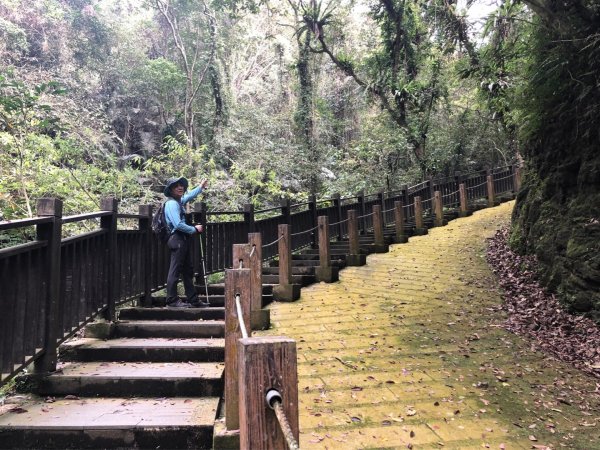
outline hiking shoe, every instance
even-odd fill
[[[210,303],[197,299],[197,300],[190,303],[192,308],[203,308],[210,307]]]
[[[180,300],[178,300],[167,305],[168,307],[173,308],[189,308],[191,307],[190,303],[184,302],[179,299]]]

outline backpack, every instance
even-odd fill
[[[153,233],[157,236],[159,240],[163,242],[167,242],[171,234],[165,218],[164,208],[166,202],[163,202],[152,218],[152,222],[151,226]]]

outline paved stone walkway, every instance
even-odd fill
[[[446,227],[432,229],[428,236],[411,238],[408,244],[392,246],[389,253],[369,256],[366,267],[343,269],[338,283],[316,285],[303,289],[299,302],[272,304],[271,319],[275,327],[267,333],[295,338],[298,344],[299,402],[302,449],[400,448],[505,449],[541,448],[600,449],[600,409],[596,381],[534,351],[528,343],[502,329],[503,314],[497,309],[501,299],[494,279],[485,261],[485,238],[510,219],[513,201],[495,208],[479,211],[470,217],[453,221]]]

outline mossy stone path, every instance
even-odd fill
[[[446,227],[432,229],[427,236],[411,238],[408,244],[392,246],[389,253],[369,256],[367,266],[343,269],[338,283],[316,285],[303,289],[299,302],[272,304],[270,317],[274,326],[267,334],[285,335],[297,339],[300,404],[301,449],[399,448],[506,449],[541,448],[600,449],[600,411],[597,381],[535,351],[531,344],[502,329],[501,295],[485,260],[486,237],[508,222],[514,202],[510,202],[452,222]]]

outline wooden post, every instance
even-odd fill
[[[312,227],[318,227],[318,215],[317,210],[316,195],[310,195],[308,199],[308,206],[310,213],[311,217],[311,221]],[[318,245],[318,237],[317,233],[312,232],[312,237],[311,248],[315,249]]]
[[[152,252],[153,239],[151,226],[153,210],[152,205],[139,205],[139,214],[144,217],[139,219],[138,224],[139,230],[144,232],[144,244],[141,248],[143,265],[143,283],[144,287],[143,294],[140,298],[140,304],[144,307],[152,307],[151,284],[151,274]]]
[[[373,220],[374,242],[373,248],[376,253],[384,253],[388,251],[388,247],[385,243],[384,238],[384,230],[383,221],[382,206],[379,204],[374,204],[372,208],[373,208]]]
[[[407,243],[408,239],[404,231],[405,217],[403,203],[402,201],[395,201],[394,204],[395,232],[396,230],[395,243]]]
[[[515,194],[518,193],[521,187],[521,168],[516,166],[512,166],[514,167],[514,173],[513,178],[514,176],[513,185],[513,191]]]
[[[116,198],[105,198],[101,200],[101,211],[109,211],[113,214],[101,218],[101,228],[107,229],[107,247],[105,252],[106,258],[105,262],[107,270],[107,308],[104,314],[105,319],[111,321],[115,320],[116,299],[119,294],[117,290],[117,280],[119,275],[117,272],[118,267],[117,260],[118,255],[116,250],[118,202]]]
[[[331,263],[329,225],[329,221],[327,216],[318,216],[318,230],[319,266],[316,267],[315,272],[316,278],[318,282],[322,281],[327,283],[337,281],[338,279],[338,272],[337,268],[332,268]]]
[[[433,199],[434,205],[434,214],[435,212],[434,225],[437,226],[444,226],[443,205],[442,200],[442,196],[440,191],[435,191]]]
[[[359,237],[357,214],[356,210],[348,210],[348,227],[349,249],[349,253],[346,257],[346,264],[349,266],[363,266],[366,262],[366,256],[360,254]]]
[[[337,229],[338,227],[337,240],[341,241],[343,237],[342,227],[342,223],[339,223],[343,220],[342,217],[342,210],[341,205],[340,194],[339,193],[335,193],[332,197],[333,199],[334,207],[336,211],[336,218],[337,218],[336,222],[338,222]]]
[[[252,298],[251,299],[251,326],[253,330],[258,329],[267,329],[270,325],[270,310],[266,309],[262,309],[262,236],[260,232],[248,233],[248,238],[250,250],[249,261],[249,267],[251,271]]]
[[[487,176],[487,180],[488,202],[488,207],[491,207],[495,206],[495,199],[494,182],[493,175],[491,174]]]
[[[296,441],[299,442],[298,388],[296,344],[294,340],[284,337],[266,337],[242,338],[237,345],[240,376],[239,406],[240,426],[240,450],[279,450],[288,448],[286,441],[273,410],[270,409],[266,401],[266,393],[273,389],[280,393],[284,412]]]
[[[35,371],[41,373],[52,372],[56,370],[57,360],[57,339],[62,336],[60,326],[63,310],[63,303],[60,293],[61,242],[62,216],[62,201],[54,198],[42,198],[37,201],[36,212],[37,216],[54,218],[51,222],[37,225],[36,230],[36,239],[47,241],[46,266],[48,277],[46,281],[47,289],[45,319],[44,352],[35,362]]]
[[[248,234],[249,233],[254,233],[256,230],[255,224],[254,209],[254,205],[250,204],[245,204],[243,205],[244,217],[244,222],[246,226]]]
[[[275,300],[290,301],[296,301],[300,296],[300,285],[293,284],[292,273],[291,230],[291,226],[287,224],[279,224],[278,229],[278,235],[280,239],[278,243],[279,265],[279,284],[273,287],[273,296]]]
[[[283,222],[286,224],[291,224],[291,204],[289,199],[282,199],[281,202],[281,213],[283,217]]]
[[[415,235],[422,235],[428,233],[424,225],[423,216],[423,211],[422,204],[420,196],[415,196],[414,200],[415,218]]]
[[[357,193],[357,199],[359,215],[362,217],[358,223],[359,234],[366,234],[367,230],[366,220],[366,206],[365,199],[364,190],[362,190]]]
[[[226,269],[225,274],[225,374],[224,378],[225,384],[225,423],[228,430],[239,430],[239,409],[238,366],[237,341],[243,337],[236,305],[236,297],[239,293],[243,320],[249,335],[251,331],[249,327],[250,322],[251,278],[250,269]]]
[[[459,186],[460,205],[460,209],[459,213],[460,217],[465,217],[469,215],[468,210],[468,205],[466,188],[465,183],[460,183]]]

